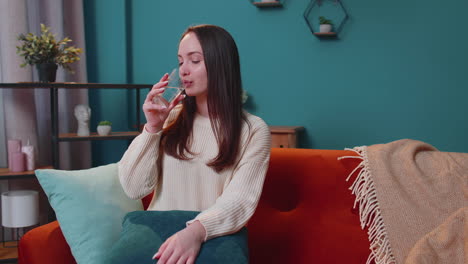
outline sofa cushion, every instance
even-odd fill
[[[110,264],[127,264],[131,263],[146,264],[154,264],[153,256],[165,240],[186,226],[186,222],[194,218],[200,212],[188,211],[136,211],[127,214],[123,222],[123,229],[120,238],[109,253],[107,260],[103,263]],[[220,263],[227,264],[231,263],[235,264],[248,263],[247,230],[248,229],[244,228],[236,233],[226,236],[219,237],[209,240],[202,245],[196,263],[208,263],[213,264]]]
[[[69,171],[48,169],[44,170],[36,170],[37,177],[46,194],[59,222],[65,238],[71,249],[73,255],[78,263],[97,264],[103,263],[104,256],[118,239],[121,229],[122,220],[128,212],[143,209],[141,200],[132,200],[126,196],[119,182],[117,164],[111,164],[84,170]]]

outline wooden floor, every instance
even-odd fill
[[[5,242],[5,248],[2,242],[0,242],[0,263],[16,263],[16,260],[18,256],[17,247],[17,242]]]

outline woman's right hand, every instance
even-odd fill
[[[185,95],[180,95],[168,106],[160,105],[153,102],[153,98],[164,92],[165,87],[168,83],[168,79],[169,75],[166,73],[160,80],[160,81],[153,86],[151,90],[148,94],[143,105],[143,111],[145,115],[147,121],[145,127],[148,132],[152,133],[156,133],[162,130],[164,123],[168,116],[170,112],[180,101],[184,99]]]

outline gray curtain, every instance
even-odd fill
[[[83,5],[82,0],[0,0],[0,83],[38,81],[36,69],[30,66],[23,68],[18,67],[22,62],[22,58],[16,54],[16,47],[19,43],[16,39],[19,34],[32,32],[36,34],[40,33],[40,22],[50,27],[59,39],[68,36],[73,40],[72,44],[84,50],[80,61],[72,65],[76,74],[70,74],[60,67],[57,73],[57,82],[87,82],[86,65],[86,56],[84,32]],[[37,166],[51,165],[51,127],[49,90],[45,89],[0,89],[0,102],[4,116],[0,118],[0,131],[4,131],[4,138],[0,135],[3,145],[0,142],[0,148],[5,145],[5,140],[12,139],[21,139],[24,145],[28,140],[37,149]],[[66,133],[76,132],[77,125],[73,112],[74,105],[88,103],[87,90],[75,89],[71,90],[59,89],[59,133]],[[60,169],[76,169],[89,168],[91,164],[91,150],[89,142],[76,142],[72,143],[60,143]],[[0,181],[0,191],[11,189],[40,189],[36,180],[11,180],[7,183]],[[42,217],[45,219],[45,213]]]

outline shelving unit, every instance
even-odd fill
[[[282,2],[280,1],[267,1],[265,2],[253,0],[252,2],[255,6],[259,8],[268,7],[282,7]]]
[[[313,33],[313,34],[320,38],[333,38],[337,37],[337,33],[335,32],[317,32]]]
[[[7,168],[0,168],[0,180],[16,179],[27,178],[33,178],[36,176],[35,175],[34,171],[13,172],[9,171],[9,169]],[[39,167],[36,169],[51,169],[54,167],[50,166],[47,166],[43,167]]]
[[[105,136],[101,136],[94,132],[91,133],[90,136],[77,136],[76,133],[63,133],[59,135],[58,140],[59,141],[79,141],[100,140],[108,140],[127,139],[131,139],[137,136],[141,132],[135,131],[130,131],[126,132],[113,132],[109,135]]]
[[[59,168],[59,142],[74,141],[112,140],[124,139],[128,139],[130,140],[135,137],[140,133],[138,130],[132,131],[113,132],[107,136],[100,136],[92,132],[90,136],[82,137],[76,135],[76,133],[71,133],[59,134],[58,129],[58,90],[61,89],[136,89],[136,107],[135,111],[136,119],[136,123],[131,127],[140,128],[140,89],[151,89],[153,84],[110,84],[88,83],[53,83],[31,82],[22,82],[20,83],[0,83],[0,88],[23,89],[49,89],[50,93],[51,115],[51,122],[52,134],[51,138],[52,142],[52,168]]]
[[[347,12],[340,0],[311,0],[304,12],[303,16],[311,32],[315,36],[320,39],[337,39],[339,33],[342,29],[345,23],[349,17]],[[325,2],[330,3],[333,8],[334,12],[333,13],[335,17],[332,20],[336,23],[334,23],[332,32],[317,32],[317,24],[312,22],[319,18],[319,11],[324,6]],[[328,18],[330,16],[324,15]]]

